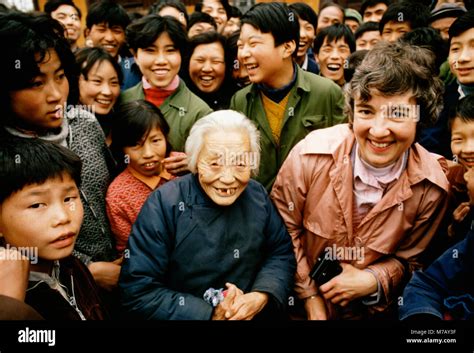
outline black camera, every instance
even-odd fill
[[[310,277],[315,281],[318,286],[322,285],[341,273],[342,272],[342,268],[337,259],[333,259],[330,251],[326,248],[318,257],[310,273]]]

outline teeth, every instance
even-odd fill
[[[215,78],[211,76],[201,76],[200,79],[204,81],[209,82],[213,80]]]
[[[254,69],[257,68],[257,65],[246,65],[248,70]]]
[[[148,167],[152,167],[156,164],[153,162],[149,162],[151,163],[146,163],[145,166]]]
[[[341,65],[337,64],[329,64],[327,65],[328,69],[333,70],[335,71],[340,69],[341,67]]]
[[[382,148],[388,147],[391,144],[389,143],[378,143],[374,141],[371,141],[371,143],[377,147]]]
[[[104,45],[103,47],[107,49],[114,49],[115,47],[115,45]]]
[[[474,163],[474,158],[464,158],[464,160],[470,163]]]
[[[96,99],[97,102],[101,104],[108,105],[112,103],[112,102],[113,101],[109,100]]]

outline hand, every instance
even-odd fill
[[[320,296],[316,295],[309,298],[306,298],[305,301],[304,305],[307,315],[307,319],[310,320],[327,320],[327,311],[324,299]]]
[[[453,213],[453,217],[454,221],[458,222],[458,223],[462,222],[470,210],[469,202],[463,202],[455,209]]]
[[[249,320],[253,319],[255,315],[259,313],[264,307],[267,303],[269,298],[267,293],[261,292],[252,292],[236,297],[228,312],[225,317],[229,320]]]
[[[12,249],[7,249],[0,247],[0,294],[14,298],[21,301],[24,301],[28,284],[30,260],[19,252]]]
[[[229,316],[231,315],[229,310],[232,304],[237,296],[243,295],[243,291],[233,284],[229,283],[226,283],[227,290],[225,298],[222,302],[218,304],[214,310],[211,320],[226,320],[226,315]]]
[[[188,163],[187,156],[185,153],[181,152],[173,152],[175,151],[171,152],[169,157],[162,160],[162,163],[165,169],[170,173],[176,175],[180,173],[188,171]]]
[[[371,272],[358,269],[349,264],[341,263],[343,270],[343,272],[318,288],[326,300],[330,300],[333,304],[337,304],[344,307],[351,301],[357,298],[367,296],[372,294],[377,291],[378,285],[377,280]]]
[[[95,262],[91,263],[88,267],[97,284],[102,288],[110,291],[117,287],[121,266],[116,263],[119,259],[112,262]]]

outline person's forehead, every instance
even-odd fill
[[[60,14],[58,13],[73,14],[78,15],[78,11],[72,6],[71,5],[63,4],[64,5],[60,5],[56,10],[51,13],[54,14]]]
[[[474,40],[474,27],[471,28],[463,32],[456,36],[453,36],[451,39],[451,43],[456,42],[469,42],[473,40]]]
[[[364,13],[371,12],[373,12],[381,10],[387,8],[387,5],[381,2],[379,3],[378,3],[373,6],[369,6],[365,9]]]

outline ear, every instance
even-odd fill
[[[87,39],[87,37],[88,37],[90,33],[90,29],[89,28],[85,28],[84,31],[84,38]]]
[[[317,62],[318,65],[320,65],[319,57],[317,53],[314,53],[314,57],[316,62]]]
[[[296,44],[294,40],[290,41],[288,41],[284,43],[283,44],[283,58],[285,59],[292,56],[294,51],[296,50]]]
[[[137,55],[137,51],[131,48],[129,48],[129,50],[132,54],[135,59],[136,59]]]

